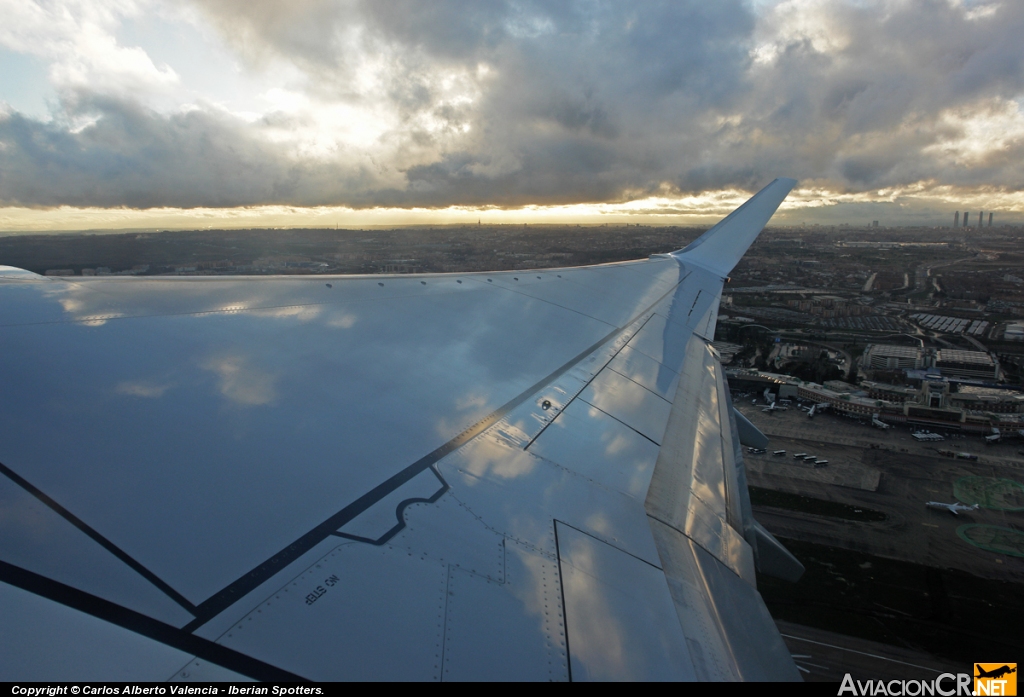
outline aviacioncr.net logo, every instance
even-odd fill
[[[936,695],[943,697],[970,697],[975,694],[972,688],[972,675],[963,673],[958,674],[944,673],[932,680],[869,680],[865,681],[855,680],[847,673],[844,677],[838,693],[839,697],[848,694],[857,697],[875,697],[881,695],[889,697],[932,697]]]
[[[1016,679],[1017,663],[974,663],[974,695],[987,697],[991,695],[1006,696],[1015,696],[1017,692],[1017,683]]]

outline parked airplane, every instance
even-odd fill
[[[769,413],[777,411],[787,411],[789,408],[782,406],[778,406],[777,402],[772,401],[768,407],[762,409],[762,412]]]
[[[946,503],[930,501],[925,504],[928,507],[937,509],[946,510],[955,516],[959,515],[960,512],[965,512],[978,510],[980,505],[976,504],[969,506],[959,503]]]
[[[807,412],[808,418],[812,418],[817,414],[831,406],[827,401],[822,403],[816,403],[809,407],[800,407]]]
[[[878,418],[878,414],[873,414],[871,421],[871,425],[875,427],[883,430],[887,430],[891,428],[891,425],[885,423]]]

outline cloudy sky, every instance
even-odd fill
[[[948,224],[957,209],[995,211],[996,221],[1024,223],[1024,3],[1019,0],[743,0],[636,2],[613,0],[191,0],[0,0],[0,232],[18,230],[276,225],[367,225],[429,222],[632,221],[659,224],[709,223],[778,175],[801,180],[777,221],[814,223]]]

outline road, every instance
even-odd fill
[[[928,264],[923,264],[915,268],[914,292],[922,291],[926,290],[932,280],[931,275],[932,270],[949,266],[976,259],[979,254],[975,253],[969,256],[950,261]]]

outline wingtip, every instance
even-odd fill
[[[779,177],[774,181],[787,187],[787,194],[793,190],[796,186],[798,184],[798,180],[794,178],[784,177]]]
[[[718,273],[725,275],[734,267],[797,183],[796,179],[780,177],[772,181],[714,226],[685,248],[672,253],[677,259],[687,259]]]

